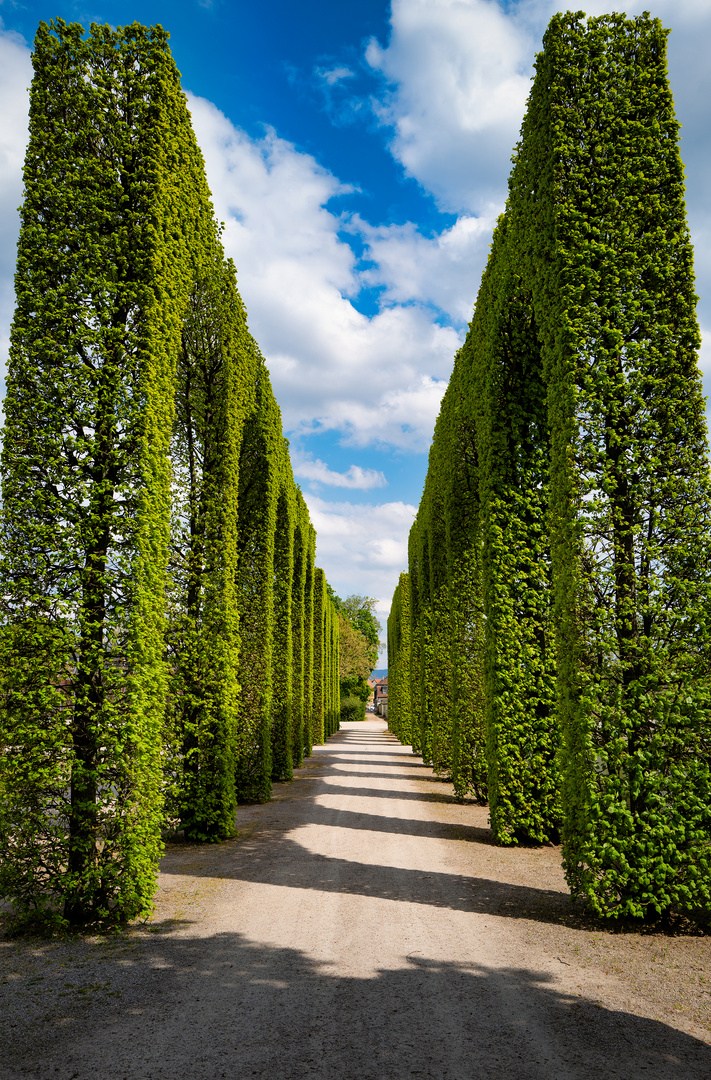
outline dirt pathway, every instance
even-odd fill
[[[240,839],[214,848],[173,846],[165,857],[155,920],[116,938],[64,943],[0,942],[1,1014],[10,1038],[0,1062],[0,1076],[88,1080],[165,1080],[267,1077],[271,1080],[395,1080],[414,1076],[434,1080],[611,1080],[711,1078],[711,1009],[707,983],[710,939],[606,934],[572,913],[555,848],[506,851],[492,846],[484,808],[458,804],[446,786],[393,738],[379,720],[345,726],[269,804],[239,811]]]

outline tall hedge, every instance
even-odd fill
[[[198,267],[182,329],[176,381],[176,416],[171,454],[173,473],[173,524],[171,536],[168,655],[171,672],[170,725],[177,753],[168,758],[178,815],[186,837],[196,840],[219,840],[235,831],[235,746],[239,700],[238,666],[239,640],[236,579],[238,559],[238,504],[240,444],[250,396],[254,358],[232,264],[225,263],[217,237],[211,258]]]
[[[410,581],[408,573],[401,573],[393,598],[387,629],[388,659],[388,727],[405,746],[412,743],[411,661]]]
[[[531,299],[516,271],[516,250],[505,217],[496,230],[469,334],[463,352],[469,367],[470,393],[474,401],[478,449],[481,544],[481,586],[485,617],[484,692],[488,772],[487,785],[492,827],[500,843],[557,839],[560,822],[559,781],[556,760],[559,740],[555,711],[555,668],[550,621],[550,545],[547,520],[549,451],[545,385],[542,378],[536,320]]]
[[[587,22],[571,15],[554,18],[546,35],[511,188],[511,202],[519,205],[526,267],[533,280],[548,391],[551,438],[551,540],[558,657],[558,701],[564,741],[565,867],[571,889],[604,915],[634,915],[707,905],[711,899],[711,817],[709,691],[709,526],[711,505],[704,405],[696,356],[700,341],[696,318],[692,250],[686,220],[678,131],[666,70],[666,33],[657,19],[611,16]]]
[[[305,569],[304,600],[304,658],[303,727],[302,736],[304,757],[310,756],[314,743],[313,716],[314,688],[318,675],[316,667],[317,658],[315,632],[316,606],[315,592],[316,568],[314,563],[315,547],[315,533],[311,531],[310,536],[309,553]]]
[[[278,497],[276,517],[274,575],[275,610],[274,615],[274,692],[272,722],[272,775],[275,780],[290,780],[293,776],[293,733],[292,729],[293,653],[292,608],[295,503],[293,485],[287,486],[285,474]],[[285,452],[283,466],[288,462],[288,456]]]
[[[313,572],[312,645],[313,667],[310,732],[312,744],[321,744],[338,729],[340,713],[340,692],[338,668],[339,652],[338,619],[336,609],[328,594],[324,571],[316,566]]]
[[[329,600],[326,589],[325,575],[319,567],[314,569],[313,598],[312,646],[313,654],[313,679],[310,726],[312,744],[321,744],[325,741],[328,709],[327,692],[327,649],[326,644],[328,608]]]
[[[457,716],[466,700],[470,761],[480,760],[476,714],[483,715],[492,828],[502,843],[563,837],[564,864],[571,889],[601,915],[634,916],[707,906],[711,898],[711,817],[709,689],[710,497],[704,409],[696,357],[699,342],[678,133],[666,72],[666,33],[655,18],[555,16],[546,33],[511,174],[508,204],[496,230],[467,340],[458,358],[431,448],[429,476],[410,542],[412,693],[429,726],[441,724],[426,661],[437,609],[427,564],[434,541],[448,570],[449,605],[453,615],[452,769],[460,756]],[[447,531],[444,546],[434,508],[442,507]],[[424,734],[423,754],[438,737]]]
[[[163,830],[179,823],[191,840],[218,840],[234,831],[236,798],[269,798],[272,774],[285,780],[312,736],[301,727],[305,694],[333,695],[334,634],[322,642],[321,668],[330,680],[323,688],[314,681],[311,658],[314,533],[293,477],[279,412],[262,357],[249,333],[232,265],[224,259],[199,150],[162,28],[92,26],[90,34],[59,20],[39,27],[35,44],[30,116],[2,455],[0,646],[0,895],[12,900],[18,919],[62,926],[112,926],[149,911]]]
[[[80,27],[59,21],[51,28],[42,23],[37,31],[16,282],[17,301],[8,371],[3,452],[2,603],[0,729],[0,888],[25,915],[49,913],[72,924],[127,918],[146,910],[153,891],[161,821],[161,746],[166,680],[163,646],[166,564],[170,518],[169,446],[174,412],[173,387],[182,320],[193,277],[192,250],[211,221],[200,161],[175,67],[162,29],[94,27],[85,41]]]
[[[293,543],[292,626],[292,753],[293,766],[301,766],[305,752],[310,754],[311,748],[306,721],[308,713],[307,704],[312,675],[311,610],[311,565],[314,557],[315,533],[309,519],[308,511],[302,495],[297,490],[296,509],[296,519]]]
[[[443,481],[447,593],[451,614],[451,657],[450,661],[452,728],[452,751],[451,772],[454,789],[460,797],[473,796],[482,803],[487,798],[487,773],[484,682],[485,621],[481,581],[481,504],[479,486],[479,462],[475,418],[472,411],[473,402],[466,383],[467,366],[462,355],[458,353],[441,415],[443,434],[440,455],[445,466]]]

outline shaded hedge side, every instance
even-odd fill
[[[404,745],[413,743],[411,651],[410,582],[408,573],[401,573],[393,598],[387,629],[388,659],[388,727]]]
[[[514,162],[506,211],[497,227],[467,340],[456,361],[435,433],[425,489],[409,545],[410,613],[408,630],[402,630],[402,597],[396,592],[389,664],[395,669],[394,731],[406,716],[397,677],[405,665],[403,641],[410,641],[410,693],[428,733],[416,749],[427,754],[451,738],[453,775],[460,791],[489,796],[492,827],[500,843],[554,839],[562,828],[565,870],[572,892],[606,916],[637,916],[707,907],[711,899],[711,818],[709,690],[710,498],[704,409],[696,357],[699,342],[678,133],[666,72],[666,33],[657,19],[555,15],[546,34]],[[453,624],[449,665],[436,650],[442,613],[428,554],[436,547],[447,572],[446,597]],[[436,690],[442,671],[453,680],[450,698]]]
[[[235,810],[235,739],[239,693],[237,671],[239,650],[236,575],[238,563],[238,508],[240,437],[250,398],[251,349],[233,265],[225,262],[216,236],[208,264],[199,267],[184,319],[177,366],[175,423],[171,451],[173,486],[167,645],[170,673],[168,717],[172,748],[169,763],[176,814],[188,839],[217,840],[233,833]]]

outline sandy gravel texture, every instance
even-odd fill
[[[216,847],[171,845],[163,860],[155,918],[116,937],[49,941],[0,939],[1,1077],[64,1080],[191,1080],[263,1077],[273,1080],[398,1080],[409,1076],[435,1080],[637,1080],[709,1080],[711,1073],[711,937],[610,931],[582,917],[569,903],[557,848],[501,849],[492,844],[485,808],[463,803],[377,720],[346,725],[297,772],[294,783],[278,785],[272,803],[239,809],[239,838]]]

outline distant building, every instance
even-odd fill
[[[386,675],[384,678],[374,680],[374,712],[386,719],[387,719],[387,710],[388,680]]]

